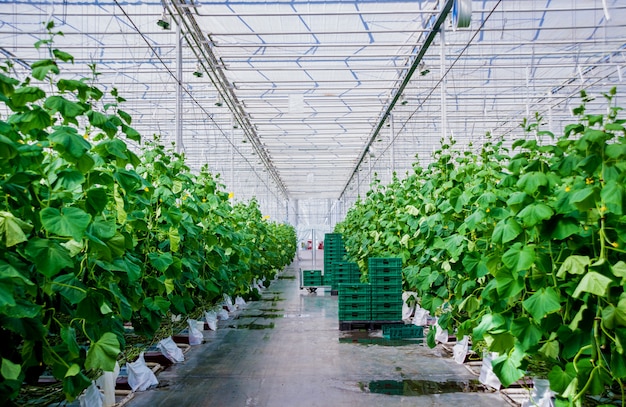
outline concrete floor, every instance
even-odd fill
[[[312,269],[310,252],[300,252],[300,261],[295,262],[263,293],[263,300],[247,304],[234,320],[220,321],[217,331],[204,331],[206,343],[193,347],[186,355],[186,360],[158,374],[160,384],[158,388],[139,393],[126,405],[130,407],[202,407],[209,406],[274,407],[423,406],[510,406],[498,393],[469,392],[417,395],[425,388],[432,389],[432,382],[452,381],[466,383],[477,379],[464,367],[457,364],[449,357],[442,357],[441,350],[429,348],[414,341],[390,341],[382,339],[380,332],[339,332],[337,314],[337,297],[319,288],[315,294],[299,288],[298,269]],[[395,395],[370,393],[377,385],[389,388]],[[321,250],[317,255],[317,264],[324,263]]]

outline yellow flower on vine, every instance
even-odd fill
[[[229,192],[228,198],[230,199],[234,198],[234,192]]]
[[[618,248],[619,247],[619,243],[617,242],[612,242],[611,244],[614,248]]]
[[[144,190],[145,192],[149,192],[150,188],[149,190],[149,187],[145,187]]]
[[[490,212],[490,208],[488,208],[485,210],[487,214],[488,213]]]
[[[594,182],[593,178],[586,178],[586,184],[589,185],[594,183]]]
[[[566,186],[565,188],[565,192],[570,192],[571,191],[571,187],[570,186]]]

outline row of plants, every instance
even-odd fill
[[[253,296],[252,280],[268,279],[293,260],[296,248],[295,231],[292,226],[271,222],[263,216],[256,201],[234,204],[217,177],[204,168],[195,175],[185,163],[185,157],[161,145],[158,139],[145,143],[138,154],[124,140],[140,141],[140,135],[132,127],[132,117],[122,109],[124,98],[113,88],[108,99],[98,86],[96,66],[91,66],[92,78],[70,79],[60,76],[62,64],[74,62],[72,56],[53,47],[53,24],[47,25],[51,38],[37,42],[36,47],[48,51],[49,57],[31,64],[31,74],[18,80],[9,61],[0,67],[0,101],[3,111],[0,123],[0,402],[3,406],[24,399],[25,384],[35,384],[44,371],[62,383],[62,396],[71,401],[103,371],[112,371],[116,361],[137,352],[127,342],[127,326],[133,326],[133,343],[140,342],[146,346],[166,331],[172,315],[192,315],[221,300],[223,294]]]
[[[405,289],[417,292],[421,305],[439,318],[439,325],[461,336],[469,335],[473,343],[499,355],[491,364],[503,385],[508,386],[526,375],[547,377],[560,405],[584,405],[593,396],[597,402],[624,404],[626,397],[623,381],[626,377],[626,295],[624,288],[626,273],[626,212],[624,187],[626,180],[626,131],[613,90],[603,95],[607,108],[606,114],[589,114],[586,107],[592,98],[582,92],[582,104],[574,110],[580,121],[566,126],[558,137],[541,129],[541,116],[522,123],[526,136],[512,143],[510,150],[489,136],[478,152],[458,151],[451,140],[443,144],[426,168],[414,163],[413,170],[403,181],[396,178],[386,187],[376,182],[363,200],[359,200],[336,229],[344,238],[349,255],[365,270],[367,257],[402,257]],[[429,332],[429,345],[434,346],[434,329]]]

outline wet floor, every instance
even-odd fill
[[[300,289],[298,275],[299,263],[295,262],[264,292],[262,300],[248,303],[243,310],[236,312],[238,318],[220,322],[217,331],[204,331],[206,343],[191,348],[184,362],[173,366],[159,374],[160,387],[136,394],[127,407],[205,407],[212,406],[271,407],[432,406],[510,406],[499,394],[484,391],[470,372],[447,356],[442,358],[437,349],[431,350],[418,339],[398,340],[384,339],[380,331],[364,332],[339,331],[337,315],[337,298],[322,288],[313,293]],[[302,269],[310,269],[311,259],[301,261]]]

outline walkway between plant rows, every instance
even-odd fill
[[[439,349],[430,349],[414,340],[392,341],[383,339],[379,331],[367,332],[340,331],[337,317],[338,299],[322,288],[313,293],[299,287],[299,269],[322,269],[313,265],[310,252],[300,251],[300,260],[293,263],[264,291],[262,300],[249,303],[235,314],[238,318],[219,322],[218,331],[204,331],[206,343],[195,346],[185,355],[186,360],[158,374],[159,387],[137,394],[125,405],[131,407],[288,407],[447,406],[480,407],[509,405],[498,393],[462,392],[476,378],[464,366],[456,364],[449,356],[441,356]],[[323,255],[317,251],[317,264],[323,264]],[[444,394],[428,394],[443,390]]]

